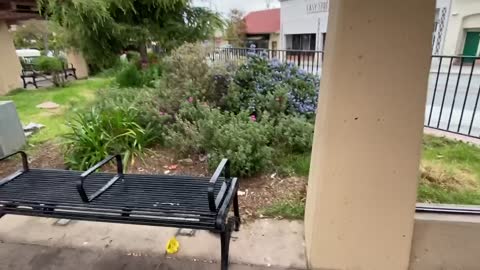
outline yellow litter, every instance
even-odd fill
[[[168,241],[168,242],[166,246],[166,252],[169,254],[174,254],[178,252],[180,245],[176,238],[174,237]]]

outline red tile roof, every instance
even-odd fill
[[[267,9],[269,10],[264,10],[251,12],[244,17],[245,22],[247,30],[247,34],[257,34],[276,33],[280,32],[280,9]]]

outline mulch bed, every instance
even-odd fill
[[[306,178],[302,177],[280,177],[274,174],[248,178],[240,179],[240,190],[239,194],[241,214],[244,220],[248,221],[254,219],[263,217],[261,211],[275,202],[288,199],[294,197],[305,196],[306,190]],[[210,176],[208,169],[207,162],[200,157],[193,157],[182,162],[175,158],[174,154],[167,150],[158,147],[143,157],[143,160],[138,158],[133,163],[128,165],[128,173],[151,174],[187,175],[198,176]],[[35,146],[34,150],[28,151],[30,164],[32,168],[42,168],[65,169],[61,145],[50,143],[43,143],[45,144]],[[21,167],[19,160],[12,159],[6,161],[0,162],[0,177],[6,176]],[[108,170],[114,170],[113,166]]]

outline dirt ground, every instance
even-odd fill
[[[303,196],[306,192],[306,179],[301,177],[280,177],[275,174],[269,174],[255,177],[240,179],[240,188],[239,192],[240,206],[242,217],[246,221],[258,218],[262,218],[261,210],[269,206],[274,202],[290,198],[293,196]],[[143,157],[143,160],[138,159],[132,164],[128,166],[128,173],[151,174],[187,175],[200,176],[209,176],[207,161],[202,157],[193,157],[189,160],[177,160],[171,152],[160,148],[156,148],[150,153]],[[37,168],[65,169],[62,149],[61,145],[50,143],[46,143],[36,146],[30,150],[26,151],[29,156],[30,167]],[[0,178],[10,174],[21,167],[19,158],[15,158],[0,162]]]

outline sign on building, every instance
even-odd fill
[[[305,0],[306,4],[306,10],[307,14],[311,14],[324,12],[328,12],[328,1],[317,1]]]

